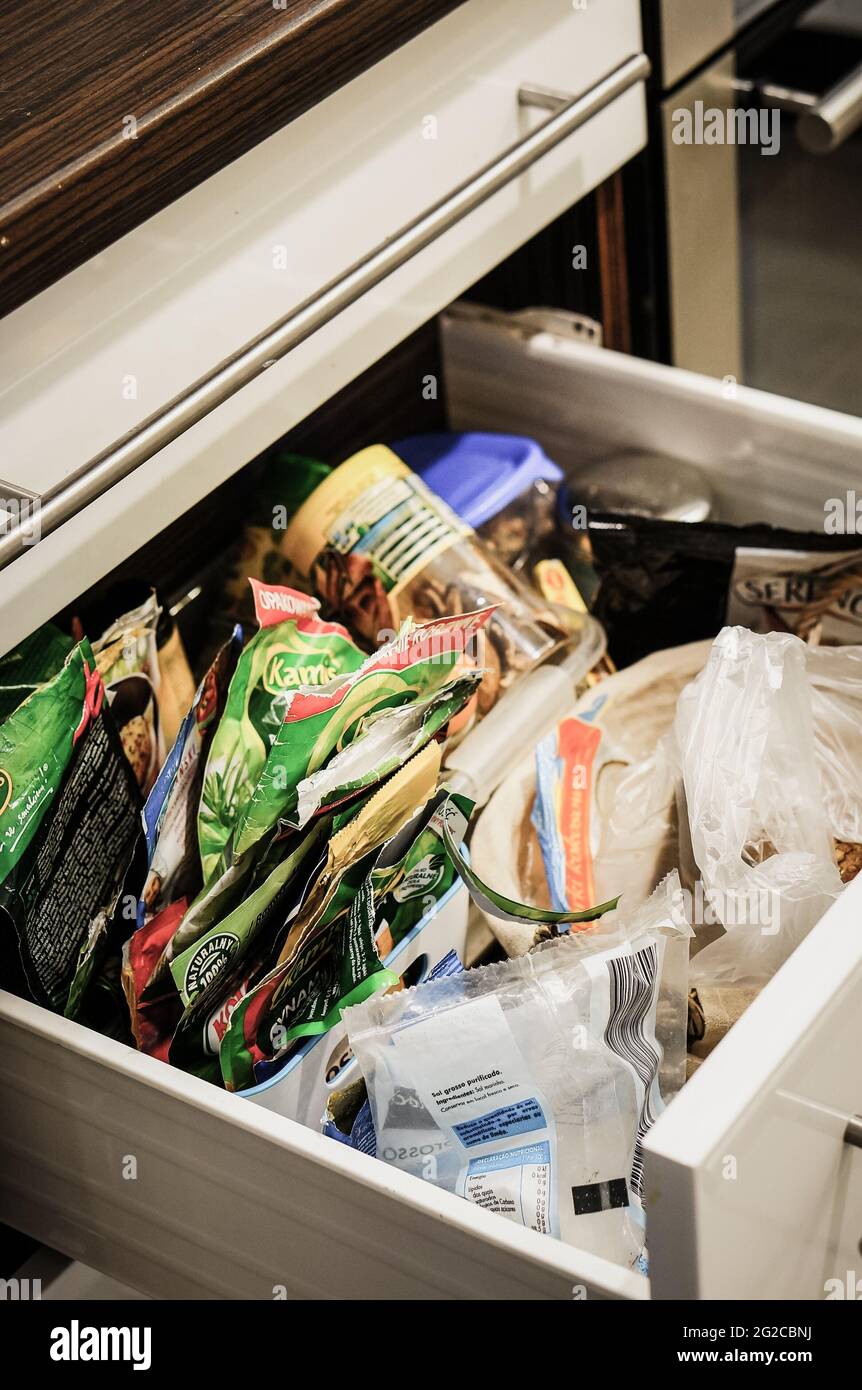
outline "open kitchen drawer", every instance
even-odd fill
[[[515,1225],[283,1118],[10,995],[0,993],[0,1063],[4,1078],[0,1148],[0,1219],[137,1288],[161,1297],[595,1298],[823,1295],[826,1278],[846,1279],[862,1229],[862,1156],[843,1141],[847,1116],[861,1107],[862,885],[857,881],[820,923],[659,1121],[647,1144],[649,1279]],[[19,553],[0,552],[2,647],[7,648],[153,536],[632,154],[644,139],[638,76],[515,182],[502,188],[280,360],[177,435],[150,433],[139,466],[120,476],[130,457],[112,443],[209,368],[441,194],[454,166],[466,177],[543,118],[516,105],[520,82],[590,91],[639,48],[636,6],[613,0],[572,11],[553,3],[532,5],[528,41],[517,22],[518,5],[472,0],[357,81],[6,320],[7,412],[1,431],[6,482],[48,498],[46,538]],[[442,338],[449,423],[533,433],[564,465],[630,443],[685,456],[708,468],[723,514],[732,519],[758,509],[775,522],[816,523],[825,495],[839,495],[860,477],[862,423],[583,345],[536,322],[458,306],[443,318]],[[457,120],[451,143],[422,166],[415,122],[435,112],[442,141],[448,110]],[[283,282],[271,274],[275,244],[291,248]],[[109,462],[90,477],[84,465],[104,451]]]

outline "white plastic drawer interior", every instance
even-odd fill
[[[468,0],[448,16],[5,319],[0,349],[3,410],[0,425],[0,479],[44,498],[106,449],[276,322],[549,119],[548,111],[518,104],[524,84],[585,97],[642,49],[638,0],[601,0],[582,8],[552,0]],[[323,327],[54,532],[0,571],[0,649],[4,650],[57,610],[59,594],[79,594],[421,324],[634,155],[645,144],[644,84],[640,80],[598,110],[558,145]]]
[[[653,452],[689,461],[701,468],[713,492],[716,516],[727,522],[766,521],[776,526],[823,531],[826,502],[858,489],[862,470],[862,419],[585,344],[559,329],[560,313],[506,314],[469,304],[455,304],[442,318],[442,340],[449,423],[454,430],[488,429],[534,436],[571,477],[578,468],[630,450]]]

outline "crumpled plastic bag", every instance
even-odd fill
[[[696,927],[716,923],[725,931],[693,958],[691,983],[764,985],[838,896],[842,886],[833,856],[832,832],[825,807],[815,741],[813,702],[806,666],[811,654],[800,639],[788,634],[756,634],[742,627],[727,627],[716,638],[703,672],[682,693],[666,751],[677,769],[682,879],[693,894],[692,915]],[[835,695],[822,671],[827,663],[813,659],[821,677],[820,704]],[[823,738],[820,745],[835,751],[835,741]]]
[[[815,735],[815,751],[825,809],[831,833],[837,840],[862,845],[862,646],[826,647],[807,646],[805,650],[805,659],[811,693]]]

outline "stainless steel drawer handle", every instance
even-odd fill
[[[650,63],[641,53],[630,58],[581,96],[568,99],[550,118],[377,247],[372,252],[244,346],[147,419],[67,477],[41,498],[40,529],[43,537],[73,517],[215,409],[535,163],[630,88],[650,75]],[[31,531],[20,525],[0,538],[0,569],[22,554]]]

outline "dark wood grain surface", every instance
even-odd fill
[[[5,314],[255,145],[453,9],[464,0],[172,0],[0,0],[0,314]]]

